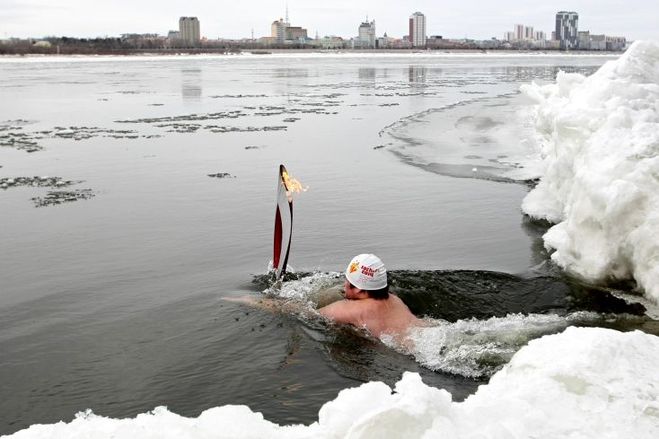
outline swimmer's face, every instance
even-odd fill
[[[343,290],[343,294],[346,299],[353,300],[358,298],[357,293],[361,291],[360,289],[354,286],[346,279],[345,278]]]

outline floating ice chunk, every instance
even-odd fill
[[[544,173],[539,184],[523,201],[522,208],[527,215],[557,223],[544,237],[546,247],[557,250],[551,255],[554,261],[569,272],[591,281],[634,279],[649,298],[659,302],[659,42],[637,42],[617,60],[608,62],[590,77],[559,72],[555,84],[541,86],[534,84],[522,87],[523,91],[537,102],[534,113],[535,126],[544,163]]]

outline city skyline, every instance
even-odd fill
[[[116,36],[126,33],[157,33],[166,36],[168,31],[177,29],[179,16],[197,16],[202,23],[201,36],[209,39],[222,38],[235,39],[251,37],[252,29],[256,38],[270,35],[272,21],[285,16],[287,2],[291,21],[309,30],[309,35],[336,35],[344,37],[356,37],[358,25],[366,19],[377,21],[377,35],[403,36],[408,33],[408,21],[410,14],[417,10],[425,13],[427,35],[441,35],[447,38],[500,39],[502,30],[511,28],[511,24],[522,22],[549,34],[554,26],[555,13],[560,10],[573,10],[579,12],[579,29],[614,35],[623,35],[630,39],[659,39],[659,31],[655,22],[659,12],[659,4],[646,0],[631,0],[624,5],[608,0],[596,2],[585,0],[529,6],[522,1],[502,0],[494,4],[483,4],[468,0],[456,4],[442,5],[425,0],[403,4],[389,0],[378,1],[364,0],[356,7],[353,1],[335,0],[330,7],[325,2],[292,0],[276,2],[261,0],[239,3],[202,0],[186,6],[179,6],[175,3],[147,0],[137,3],[125,0],[88,2],[77,0],[62,0],[56,5],[44,4],[43,0],[0,0],[0,37],[37,38],[51,35],[80,37]],[[79,16],[90,17],[80,21]]]

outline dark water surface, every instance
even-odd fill
[[[391,268],[427,271],[464,269],[524,273],[546,261],[537,226],[524,221],[519,206],[528,186],[467,178],[434,169],[432,163],[465,167],[492,158],[491,141],[479,140],[474,130],[489,131],[503,120],[512,125],[494,144],[514,132],[514,119],[500,116],[498,107],[519,104],[500,97],[516,95],[520,83],[552,80],[559,68],[589,73],[606,61],[606,57],[492,56],[304,56],[0,60],[0,101],[0,135],[0,178],[50,175],[81,182],[66,189],[92,189],[94,198],[38,208],[31,199],[57,189],[26,186],[0,190],[0,433],[10,433],[35,423],[69,421],[75,413],[89,408],[104,416],[127,417],[164,405],[180,415],[195,416],[207,408],[227,404],[245,404],[277,423],[314,422],[319,407],[342,389],[369,380],[397,381],[404,370],[420,371],[426,383],[448,389],[458,401],[473,392],[482,381],[431,370],[408,356],[349,331],[331,330],[286,314],[252,308],[222,298],[259,294],[252,283],[254,276],[265,272],[271,252],[276,170],[281,162],[310,189],[296,198],[291,265],[300,270],[340,271],[354,254],[376,252]],[[534,299],[531,294],[512,307],[464,300],[457,318],[483,318],[524,311]],[[433,293],[416,297],[407,293],[417,313],[450,320],[448,315],[433,315]],[[432,132],[438,119],[450,124],[450,135],[440,143],[444,130]],[[408,282],[430,276],[429,285],[441,275],[408,275]],[[476,276],[460,274],[455,286],[465,285]],[[537,312],[569,313],[566,306]],[[212,178],[207,175],[225,172],[236,178]],[[466,136],[463,151],[452,140]],[[583,307],[600,312],[621,312],[592,306]]]

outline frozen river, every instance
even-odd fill
[[[281,55],[0,59],[0,177],[15,181],[0,193],[0,383],[0,435],[35,424],[71,420],[75,413],[89,408],[105,416],[126,418],[165,404],[171,411],[190,417],[216,405],[245,404],[277,423],[311,423],[320,407],[342,389],[370,379],[394,383],[405,370],[419,371],[426,383],[449,390],[457,401],[474,392],[490,372],[461,374],[464,357],[447,366],[400,354],[380,343],[312,326],[293,316],[246,307],[222,298],[261,294],[252,279],[266,271],[271,254],[276,172],[281,162],[310,189],[295,199],[295,217],[290,264],[299,271],[341,271],[354,254],[373,252],[394,270],[487,270],[517,274],[552,271],[540,238],[545,228],[524,218],[519,208],[534,175],[534,150],[525,115],[526,102],[519,92],[520,84],[552,82],[559,70],[590,74],[612,57],[528,55]],[[496,341],[501,327],[520,336],[506,348],[512,353],[530,338],[560,330],[572,323],[567,310],[553,319],[494,321],[487,319],[525,310],[533,298],[525,297],[515,309],[463,308],[453,318],[479,318],[468,331],[489,330]],[[437,318],[448,317],[419,305],[417,312]],[[50,188],[33,176],[57,178]],[[402,279],[415,280],[417,276],[403,271]],[[15,183],[19,177],[30,177],[22,187]],[[457,275],[457,284],[471,275]]]

